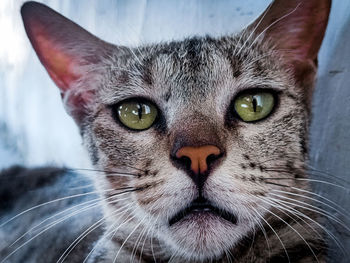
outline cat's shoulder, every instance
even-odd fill
[[[66,170],[62,168],[53,167],[49,167],[29,169],[18,165],[2,170],[0,174],[0,201],[1,199],[0,213],[4,213],[7,211],[9,211],[16,206],[16,201],[20,200],[30,192],[46,187],[53,184],[58,179],[66,174]]]
[[[66,168],[48,167],[30,169],[19,166],[15,166],[0,172],[0,259],[4,259],[12,253],[8,262],[55,262],[82,233],[102,217],[102,212],[99,203],[99,198],[93,185],[89,178]],[[80,262],[83,257],[88,254],[103,231],[101,227],[93,231],[80,242],[76,246],[68,256],[66,262]]]

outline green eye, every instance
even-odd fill
[[[264,118],[269,115],[274,107],[275,101],[273,94],[269,92],[265,92],[261,91],[262,92],[249,93],[245,93],[237,97],[234,102],[234,106],[235,110],[242,120],[246,122],[250,122],[260,120]]]
[[[152,103],[146,102],[129,101],[121,103],[117,107],[117,114],[120,121],[127,127],[131,129],[138,130],[143,130],[147,129],[152,126],[157,116],[158,112],[156,108]]]

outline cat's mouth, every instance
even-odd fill
[[[233,224],[237,224],[237,220],[236,216],[229,212],[223,209],[217,207],[213,205],[206,199],[202,197],[199,197],[191,202],[190,205],[176,213],[169,221],[169,225],[171,226],[183,219],[189,216],[197,214],[199,215],[204,214],[202,215],[209,214],[213,214],[220,217]]]

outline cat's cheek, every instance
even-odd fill
[[[159,220],[164,221],[164,225],[168,224],[167,219],[169,216],[175,213],[180,209],[191,201],[195,197],[197,190],[195,186],[188,176],[183,173],[183,172],[176,169],[170,164],[166,165],[167,164],[159,165],[163,163],[161,158],[157,160],[159,161],[154,163],[154,166],[159,168],[157,175],[153,176],[151,175],[142,177],[136,180],[136,184],[140,186],[145,185],[151,186],[141,191],[135,192],[136,199],[140,207],[154,218],[158,218]]]
[[[236,216],[237,220],[237,225],[242,224],[246,224],[247,221],[251,221],[256,222],[260,221],[257,213],[264,215],[265,211],[261,207],[267,207],[262,200],[268,193],[269,189],[262,183],[258,179],[260,175],[256,172],[256,176],[243,171],[237,175],[226,175],[222,173],[217,173],[208,179],[206,186],[204,189],[205,196],[209,199],[216,205],[230,212]]]

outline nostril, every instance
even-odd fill
[[[183,165],[185,169],[190,169],[191,167],[191,160],[190,158],[186,156],[182,156],[181,158],[178,158],[179,162]]]
[[[179,157],[175,155],[171,155],[171,158],[170,158],[175,165],[179,168],[186,170],[190,170],[191,168],[191,159],[189,157],[185,156],[183,156]]]
[[[221,157],[218,156],[220,155],[210,154],[206,159],[207,164],[209,165],[214,162]]]
[[[223,153],[219,153],[221,154],[210,154],[206,159],[206,161],[209,167],[210,167],[217,161],[223,157]]]

